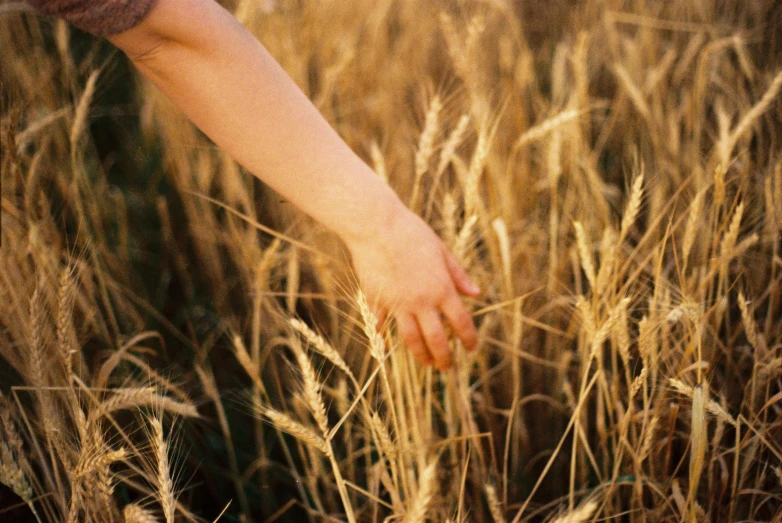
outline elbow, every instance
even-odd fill
[[[121,33],[108,39],[125,54],[139,69],[154,68],[155,63],[160,61],[160,57],[165,54],[166,50],[171,44],[166,38],[153,32],[143,31],[138,31],[131,34],[125,33]]]
[[[216,32],[216,21],[221,21],[222,9],[213,0],[156,0],[154,5],[145,18],[137,25],[128,30],[108,37],[110,41],[120,49],[138,66],[142,67],[159,63],[162,55],[166,55],[178,48],[205,50],[213,45],[212,34]]]

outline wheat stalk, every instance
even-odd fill
[[[74,344],[72,318],[72,311],[74,299],[73,282],[70,268],[62,269],[59,288],[58,303],[56,326],[58,351],[66,371],[66,376],[70,376],[72,372],[72,361],[73,355],[76,351]]]
[[[474,241],[474,231],[478,220],[478,216],[473,214],[467,218],[455,239],[453,245],[453,253],[457,260],[465,260],[470,250],[469,248]]]
[[[486,162],[489,151],[489,140],[488,131],[482,128],[478,135],[478,141],[470,162],[469,168],[463,181],[464,189],[464,196],[466,211],[468,215],[478,214],[483,207],[480,191],[480,181]]]
[[[43,280],[39,279],[31,297],[29,306],[30,316],[28,332],[29,345],[31,381],[33,385],[39,388],[43,388],[47,385],[46,372],[46,362],[44,333],[46,332],[46,324],[44,299]],[[48,404],[44,398],[45,394],[41,391],[39,395],[41,403],[42,414],[45,414],[44,419],[49,419],[47,409]]]
[[[651,419],[645,430],[642,445],[638,455],[639,464],[645,460],[650,456],[655,440],[657,427],[659,423],[659,415],[655,414]]]
[[[263,409],[262,415],[266,417],[278,428],[305,443],[319,450],[325,455],[329,452],[327,442],[312,430],[298,422],[292,419],[289,415],[268,407]]]
[[[426,115],[424,128],[420,137],[416,154],[414,161],[415,169],[415,176],[414,180],[413,193],[410,200],[410,209],[416,209],[421,188],[422,179],[428,168],[429,163],[432,156],[435,137],[439,129],[439,117],[442,107],[442,103],[440,97],[435,95],[431,101]]]
[[[584,523],[593,519],[593,515],[598,506],[596,502],[592,500],[585,503],[581,506],[567,513],[556,518],[553,523]]]
[[[382,335],[377,330],[378,321],[368,304],[365,295],[359,290],[356,296],[355,300],[358,305],[360,314],[362,319],[362,328],[369,341],[369,351],[372,357],[381,363],[384,361],[386,348]]]
[[[703,202],[704,194],[703,192],[698,192],[691,203],[686,223],[682,247],[682,258],[685,271],[695,238],[698,223],[701,218],[701,211]]]
[[[589,282],[592,287],[596,288],[596,275],[594,263],[591,252],[591,250],[588,246],[585,233],[582,225],[579,221],[575,221],[574,226],[576,234],[577,244],[582,266]]]
[[[636,84],[634,83],[626,69],[620,63],[615,63],[613,69],[614,73],[618,78],[623,88],[625,89],[637,111],[641,114],[645,121],[651,122],[651,111],[647,102],[645,99],[643,94]]]
[[[123,512],[124,523],[157,523],[156,517],[148,510],[136,503],[125,505]]]
[[[370,419],[370,423],[375,434],[380,448],[390,461],[396,459],[397,449],[385,425],[381,420],[379,414],[376,412],[372,412]]]
[[[91,446],[90,450],[82,449],[82,455],[85,459],[81,459],[77,466],[72,473],[73,480],[78,480],[87,477],[89,481],[100,471],[106,470],[113,463],[124,460],[128,455],[126,448],[121,448],[116,450],[110,449],[106,449]]]
[[[494,523],[503,523],[506,521],[503,509],[498,497],[496,489],[493,485],[487,483],[484,488],[484,491],[486,495],[488,507]]]
[[[303,376],[303,393],[305,401],[317,424],[322,434],[326,437],[329,433],[328,419],[321,392],[321,387],[311,363],[303,351],[299,349],[296,352],[296,357]]]
[[[579,117],[584,111],[573,109],[568,109],[530,128],[519,137],[514,144],[514,150],[518,149],[528,144],[536,141],[544,137],[552,131],[569,122]]]
[[[754,105],[743,117],[729,136],[724,151],[723,155],[720,159],[722,165],[727,166],[730,155],[737,143],[756,119],[760,117],[771,105],[774,100],[782,89],[782,70],[776,74],[776,75],[759,102]]]
[[[620,248],[619,239],[612,227],[606,227],[602,236],[599,251],[600,266],[597,271],[595,291],[597,295],[604,295],[612,281],[616,264],[617,254]]]
[[[705,413],[705,408],[704,387],[699,385],[694,388],[692,399],[691,442],[689,472],[689,482],[688,503],[690,507],[690,516],[692,523],[697,523],[696,512],[696,503],[697,491],[704,465],[707,441],[707,430],[708,428]]]
[[[351,380],[355,384],[357,384],[356,380],[347,364],[339,353],[320,335],[316,333],[300,320],[295,318],[290,318],[289,323],[293,329],[304,337],[313,349],[327,359],[333,364],[344,372]]]
[[[760,333],[749,308],[749,304],[741,291],[738,295],[738,302],[743,324],[745,329],[745,333],[748,340],[755,350],[759,350],[765,352],[765,343],[761,334]]]
[[[422,523],[425,521],[430,505],[435,494],[435,483],[437,471],[437,459],[432,459],[426,466],[422,472],[418,482],[418,489],[412,502],[404,518],[404,523]]]
[[[641,371],[637,377],[633,381],[631,385],[629,395],[629,399],[633,399],[638,393],[646,382],[646,380],[648,373],[648,367],[643,367]]]
[[[727,413],[721,405],[713,400],[709,399],[707,395],[701,394],[701,398],[703,402],[705,410],[713,415],[721,418],[726,422],[735,425],[737,421]],[[696,388],[685,384],[680,380],[673,378],[669,378],[669,383],[676,391],[692,400],[694,400]]]
[[[453,159],[457,148],[461,144],[471,119],[469,115],[467,114],[461,116],[455,128],[449,135],[441,151],[437,168],[435,172],[438,177],[443,174],[446,169]]]
[[[127,387],[118,390],[109,399],[102,401],[95,410],[90,411],[89,420],[93,421],[119,410],[123,410],[131,408],[137,408],[143,405],[152,405],[162,410],[184,417],[198,417],[198,413],[195,406],[175,401],[170,398],[156,394],[154,387],[134,388]]]
[[[8,487],[27,504],[32,507],[33,491],[24,471],[17,462],[17,458],[6,443],[5,441],[0,441],[0,482]]]
[[[431,216],[432,209],[437,192],[436,190],[439,185],[441,178],[448,166],[453,161],[456,154],[456,150],[461,143],[471,120],[469,114],[462,115],[457,125],[448,137],[440,153],[439,161],[436,170],[429,199],[426,207],[425,218]]]
[[[720,255],[725,258],[724,263],[729,262],[729,256],[732,252],[739,234],[744,207],[743,202],[740,202],[737,206],[735,210],[728,229],[725,234],[720,244]]]
[[[620,240],[626,237],[627,233],[634,222],[640,209],[641,202],[643,195],[644,172],[642,170],[635,179],[632,186],[630,199],[627,204],[621,224],[620,233]]]
[[[149,422],[152,428],[152,445],[157,465],[157,472],[155,477],[157,490],[156,492],[158,500],[163,510],[164,516],[166,523],[174,523],[176,508],[176,498],[169,459],[168,452],[168,443],[164,437],[162,424],[158,418],[151,418]]]
[[[87,118],[90,104],[94,95],[98,77],[100,72],[99,70],[95,70],[90,75],[75,111],[73,121],[70,132],[71,155],[75,155],[79,138],[82,136]],[[75,165],[75,156],[72,157]]]

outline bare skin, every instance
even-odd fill
[[[444,321],[448,322],[464,347],[471,351],[477,346],[477,332],[459,294],[477,296],[480,292],[432,229],[405,205],[344,142],[266,50],[235,18],[212,0],[158,0],[148,15],[136,27],[108,38],[131,58],[137,68],[180,108],[211,139],[247,169],[295,205],[336,233],[348,246],[362,289],[380,317],[393,316],[402,339],[419,361],[445,371],[452,363]]]

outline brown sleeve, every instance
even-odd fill
[[[155,0],[27,0],[35,9],[44,14],[57,16],[63,18],[77,27],[98,36],[106,36],[118,33],[131,28],[141,21],[154,4]]]

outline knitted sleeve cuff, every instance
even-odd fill
[[[35,9],[44,14],[61,17],[77,27],[98,36],[104,37],[130,29],[141,21],[154,5],[155,0],[27,0]]]

